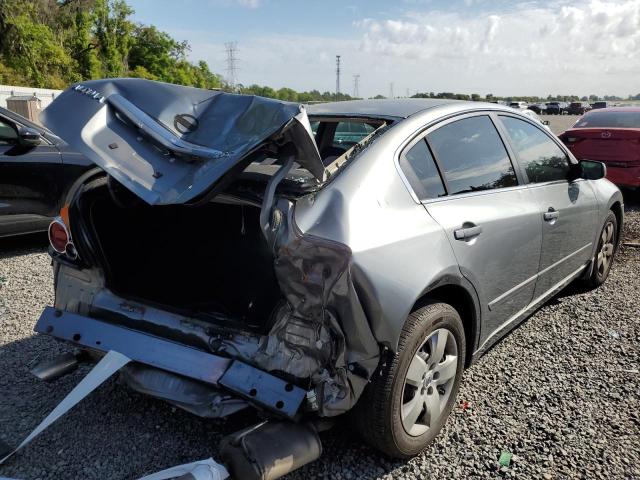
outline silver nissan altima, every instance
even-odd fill
[[[56,275],[56,304],[44,310],[35,330],[69,342],[85,353],[77,361],[95,360],[113,350],[132,360],[118,372],[125,385],[204,417],[220,417],[253,407],[270,420],[225,440],[221,453],[233,470],[251,479],[249,464],[281,474],[317,458],[321,450],[317,433],[348,411],[366,441],[393,457],[413,457],[436,437],[455,403],[463,369],[561,289],[576,280],[594,289],[608,278],[623,221],[623,201],[620,191],[606,179],[603,163],[577,160],[543,125],[510,108],[492,104],[431,99],[368,100],[304,106],[268,99],[177,86],[136,79],[109,79],[74,85],[43,112],[45,125],[100,167],[77,182],[49,233]],[[51,360],[44,376],[55,377],[70,369],[67,362]],[[251,445],[261,445],[262,459],[249,461]],[[273,459],[293,458],[286,466]],[[272,441],[288,434],[289,442]]]

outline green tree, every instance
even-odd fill
[[[70,55],[65,50],[60,39],[48,24],[43,21],[39,14],[39,2],[30,2],[26,0],[3,0],[0,4],[0,30],[2,61],[19,75],[27,79],[30,84],[37,87],[51,86],[55,88],[64,87],[68,80],[78,79],[78,75],[72,68],[73,61]]]
[[[128,71],[128,57],[134,26],[129,18],[133,11],[124,0],[96,0],[95,13],[95,34],[103,66],[103,76],[108,77],[121,77]]]
[[[78,66],[79,73],[82,79],[89,79],[101,77],[101,65],[96,52],[97,44],[93,43],[93,36],[92,29],[95,19],[92,11],[85,8],[77,8],[75,15],[75,34],[72,47]]]

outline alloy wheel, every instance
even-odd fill
[[[606,275],[611,263],[614,251],[615,230],[613,222],[608,222],[603,229],[601,236],[600,249],[597,255],[597,266],[598,274],[602,276]]]
[[[420,436],[430,429],[435,427],[446,406],[454,386],[458,365],[458,349],[454,335],[447,329],[441,328],[432,332],[417,351],[410,364],[404,381],[401,414],[402,423],[405,430],[410,436]]]

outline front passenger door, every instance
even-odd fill
[[[568,155],[543,129],[524,120],[506,115],[501,115],[500,119],[508,134],[511,145],[523,170],[539,208],[539,216],[542,220],[543,239],[538,278],[535,291],[535,298],[543,296],[565,281],[578,273],[591,259],[598,211],[596,197],[588,181],[580,179],[571,182],[567,180],[570,166]]]

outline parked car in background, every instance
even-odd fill
[[[527,108],[532,111],[539,115],[541,115],[546,114],[547,106],[543,103],[539,103],[541,104],[537,104],[529,105]]]
[[[571,102],[567,109],[567,113],[571,115],[582,115],[591,109],[590,103],[584,102]]]
[[[546,114],[551,115],[559,115],[566,114],[568,105],[566,102],[546,102]]]
[[[527,109],[528,105],[527,103],[522,101],[517,101],[519,102],[513,102],[509,103],[509,107],[521,110]]]
[[[610,105],[609,102],[605,101],[598,101],[591,104],[591,106],[592,109],[598,109],[609,108]]]
[[[0,107],[0,237],[47,230],[52,219],[59,212],[61,201],[71,186],[85,171],[96,167],[85,157],[72,151],[66,143],[46,129],[11,111]]]
[[[336,148],[341,148],[343,152],[350,148],[361,141],[375,130],[375,127],[365,123],[344,121],[346,122],[338,122],[336,126],[332,146]]]
[[[272,421],[244,432],[258,440],[266,428],[279,428],[278,457],[295,466],[315,459],[320,451],[315,430],[350,410],[363,439],[390,456],[406,458],[417,454],[438,435],[454,405],[464,369],[569,282],[579,279],[597,287],[609,274],[623,220],[621,192],[604,178],[602,163],[576,160],[566,147],[540,124],[516,110],[492,104],[435,99],[367,100],[314,105],[305,109],[293,103],[132,79],[90,81],[62,93],[45,112],[44,123],[105,170],[74,190],[64,218],[57,219],[51,249],[56,275],[55,308],[46,308],[34,329],[84,349],[120,352],[135,362],[120,377],[133,389],[160,397],[203,417],[221,417],[245,408],[257,408]],[[336,135],[363,133],[359,128],[337,129],[340,122],[370,125],[374,130],[329,163],[324,157],[335,155]],[[310,122],[318,122],[313,136]]]
[[[521,113],[527,117],[543,125],[545,129],[551,132],[551,130],[549,126],[550,122],[548,120],[544,120],[544,121],[533,111],[529,109],[525,110],[524,109]]]
[[[559,137],[569,148],[576,158],[602,161],[607,167],[607,178],[619,186],[640,187],[640,107],[615,107],[613,108],[591,110],[579,119],[572,128],[562,133]]]

